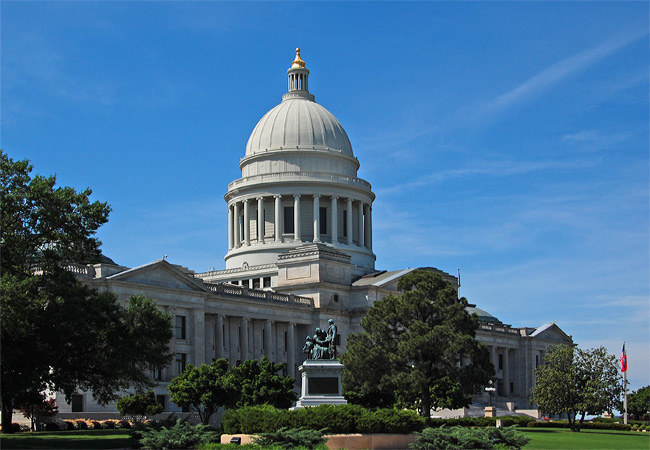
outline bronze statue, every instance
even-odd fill
[[[307,355],[307,359],[316,360],[336,359],[337,357],[336,340],[337,328],[332,318],[328,320],[329,325],[326,331],[317,327],[313,336],[307,336],[305,344],[302,351]]]

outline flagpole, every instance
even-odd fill
[[[625,341],[623,344],[623,349],[621,358],[625,358],[625,364],[623,372],[624,378],[623,382],[624,384],[624,424],[628,424],[628,416],[627,393],[627,357],[625,347]]]
[[[627,369],[623,374],[623,387],[625,394],[623,398],[623,409],[625,409],[625,414],[623,414],[623,422],[626,426],[627,424]]]

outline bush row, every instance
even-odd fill
[[[432,419],[431,423],[429,426],[433,428],[445,425],[450,427],[454,426],[469,427],[482,427],[495,426],[497,420],[501,420],[504,427],[516,426],[520,426],[524,427],[531,423],[538,423],[535,419],[529,416],[521,415],[516,416],[490,417],[467,417],[451,419]]]
[[[631,431],[631,425],[627,424],[600,422],[583,422],[581,429],[613,430],[620,431]],[[552,428],[570,428],[568,421],[564,420],[558,421],[528,423],[527,427]]]
[[[113,429],[131,429],[133,424],[126,420],[115,420],[111,419],[99,421],[87,419],[63,420],[59,419],[55,419],[45,423],[45,431],[63,431],[86,430]]]
[[[281,428],[306,428],[314,430],[321,430],[326,434],[381,433],[408,434],[415,431],[421,431],[424,427],[424,419],[418,416],[416,412],[407,410],[383,409],[372,411],[360,406],[359,405],[324,405],[294,410],[277,410],[270,405],[239,408],[226,411],[221,420],[224,433],[229,434],[241,433],[246,434],[269,433],[274,432]]]

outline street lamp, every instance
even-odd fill
[[[491,380],[488,381],[489,386],[485,387],[485,391],[487,391],[489,395],[489,405],[491,408],[491,401],[493,392],[497,389],[491,385],[493,385],[493,381]]]

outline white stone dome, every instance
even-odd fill
[[[344,155],[353,157],[352,147],[345,131],[341,124],[329,111],[306,96],[297,96],[289,97],[285,96],[282,102],[265,114],[257,124],[249,138],[246,148],[246,157],[271,151],[284,150],[308,149],[337,151]]]

